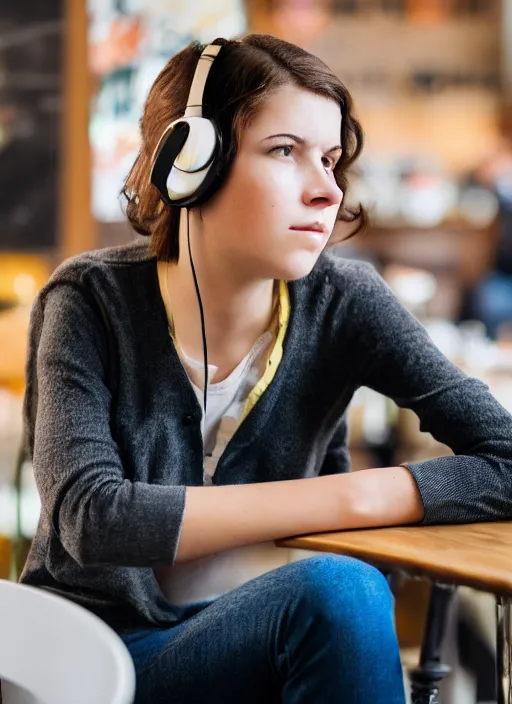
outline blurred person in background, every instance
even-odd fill
[[[289,551],[276,547],[273,540],[292,535],[372,526],[468,522],[510,518],[512,506],[512,419],[481,382],[466,376],[440,353],[417,320],[405,310],[371,265],[324,253],[337,219],[353,222],[355,231],[364,224],[363,210],[346,208],[347,171],[362,149],[362,134],[346,88],[323,62],[298,47],[269,35],[250,35],[241,40],[218,40],[206,47],[193,43],[169,60],[149,92],[141,122],[142,147],[125,184],[128,220],[143,237],[128,245],[81,255],[62,264],[38,297],[33,311],[25,404],[27,440],[42,501],[42,515],[21,581],[58,592],[91,610],[116,629],[128,647],[137,669],[137,702],[289,702],[404,704],[404,691],[391,594],[384,576],[374,567],[348,557],[325,555],[292,562]],[[454,450],[454,455],[416,463],[350,473],[345,412],[356,389],[368,386],[419,414],[423,429]],[[195,84],[199,75],[207,76],[203,94]],[[199,158],[210,143],[209,159]]]
[[[496,339],[507,324],[512,324],[512,146],[508,140],[503,139],[489,157],[473,172],[471,180],[488,188],[496,197],[498,204],[498,237],[489,272],[469,290],[465,301],[463,317],[478,319],[485,324],[487,333],[492,339]]]

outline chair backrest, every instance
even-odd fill
[[[117,634],[95,615],[68,600],[41,589],[0,580],[0,677],[3,681],[3,704],[24,704],[28,701],[40,704],[132,704],[135,691],[135,673],[131,658],[124,644]]]

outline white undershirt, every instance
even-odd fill
[[[203,364],[189,358],[182,349],[181,354],[182,361],[203,412],[202,429],[204,452],[204,485],[211,485],[218,461],[227,444],[236,430],[248,395],[263,374],[274,337],[269,331],[260,336],[248,354],[230,374],[227,378],[217,383],[208,385],[207,396],[207,412],[204,416],[204,400],[202,388],[194,383],[195,379],[202,378]],[[219,368],[214,365],[209,365],[208,374],[210,380]]]
[[[213,599],[255,577],[289,562],[290,551],[277,547],[271,542],[229,550],[190,562],[177,564],[172,567],[162,566],[154,570],[161,589],[170,602],[177,605],[189,604]],[[205,450],[204,483],[210,486],[220,457],[238,425],[247,396],[263,374],[275,336],[270,331],[259,338],[249,353],[225,380],[208,386],[206,416],[202,422],[203,442]],[[203,365],[189,358],[181,351],[181,358],[199,402],[203,407],[203,392],[192,379],[200,380]],[[209,378],[213,377],[218,368],[209,364]]]

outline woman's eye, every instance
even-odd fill
[[[279,146],[272,149],[271,151],[272,153],[276,153],[281,152],[283,156],[288,157],[289,155],[290,157],[293,150],[293,145],[282,145],[284,146]]]
[[[324,160],[324,166],[330,170],[333,170],[335,166],[335,164],[333,159],[329,157],[324,157],[323,162]]]

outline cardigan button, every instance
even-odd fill
[[[184,416],[182,421],[184,426],[189,426],[193,424],[194,418],[192,415],[188,414]]]

